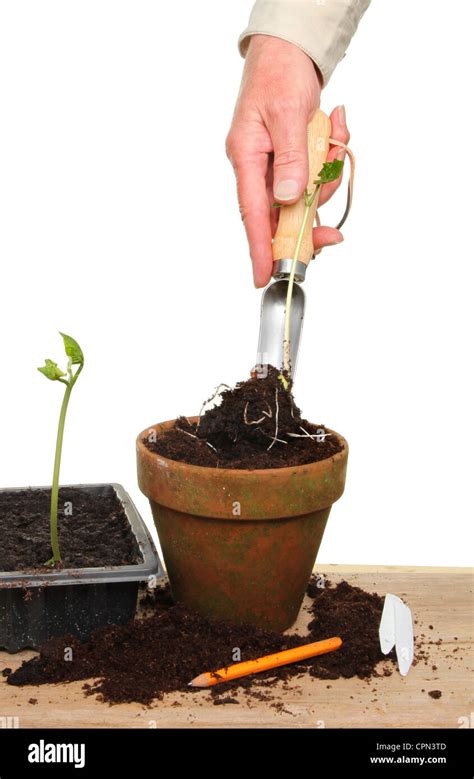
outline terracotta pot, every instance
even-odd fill
[[[258,470],[237,470],[197,466],[171,460],[149,451],[142,440],[151,435],[158,436],[176,423],[172,420],[146,429],[137,438],[138,481],[141,491],[149,498],[174,598],[209,618],[252,623],[269,629],[284,631],[296,620],[315,561],[331,506],[343,494],[348,452],[347,442],[338,434],[331,431],[343,445],[342,451],[327,460],[294,467]]]

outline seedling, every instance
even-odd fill
[[[37,369],[51,381],[58,381],[66,386],[65,392],[61,408],[58,426],[56,444],[51,495],[50,522],[51,548],[54,555],[44,564],[51,567],[62,562],[59,548],[58,529],[58,506],[59,478],[65,422],[71,392],[84,365],[84,355],[78,343],[72,337],[60,332],[63,339],[65,351],[68,358],[67,371],[62,371],[57,364],[49,359],[45,359],[45,365]],[[78,366],[76,370],[72,370],[74,366]]]
[[[318,175],[318,179],[313,181],[315,187],[311,195],[306,188],[304,194],[305,209],[295,248],[288,284],[286,303],[284,327],[283,358],[283,369],[291,374],[290,353],[290,333],[291,307],[295,272],[302,241],[311,207],[319,197],[321,186],[337,179],[341,175],[344,164],[342,160],[335,160],[333,161],[324,163],[322,168]],[[288,389],[288,384],[282,372],[280,379],[285,389]]]

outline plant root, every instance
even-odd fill
[[[276,441],[281,440],[277,438],[278,434],[278,419],[279,415],[278,392],[278,387],[275,387],[275,402],[276,406],[275,417],[275,432],[274,437],[271,443],[267,449],[268,452],[272,448]]]

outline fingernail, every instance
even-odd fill
[[[341,236],[336,239],[335,239],[328,244],[329,245],[336,245],[342,242],[343,242],[344,238],[342,235]]]
[[[297,181],[292,179],[288,179],[278,182],[274,190],[275,198],[279,200],[291,200],[299,196],[300,192],[300,187]]]
[[[344,104],[337,107],[339,122],[344,125],[346,124],[346,113]]]
[[[339,160],[343,160],[345,157],[346,151],[344,147],[340,147],[336,155],[336,158]]]

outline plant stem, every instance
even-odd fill
[[[288,283],[285,312],[284,329],[283,356],[283,369],[289,373],[291,372],[290,343],[290,333],[291,309],[295,272],[302,241],[308,218],[309,213],[314,202],[319,196],[320,184],[316,184],[314,192],[309,196],[306,189],[304,194],[305,204],[305,209],[303,218],[297,240]]]
[[[58,426],[56,444],[52,486],[50,512],[50,525],[51,547],[54,556],[44,564],[52,564],[61,563],[58,534],[58,504],[59,480],[62,450],[64,432],[66,415],[70,397],[73,387],[81,371],[83,366],[81,365],[74,376],[70,373],[71,378],[69,382],[61,382],[66,384],[66,388],[61,408]]]

